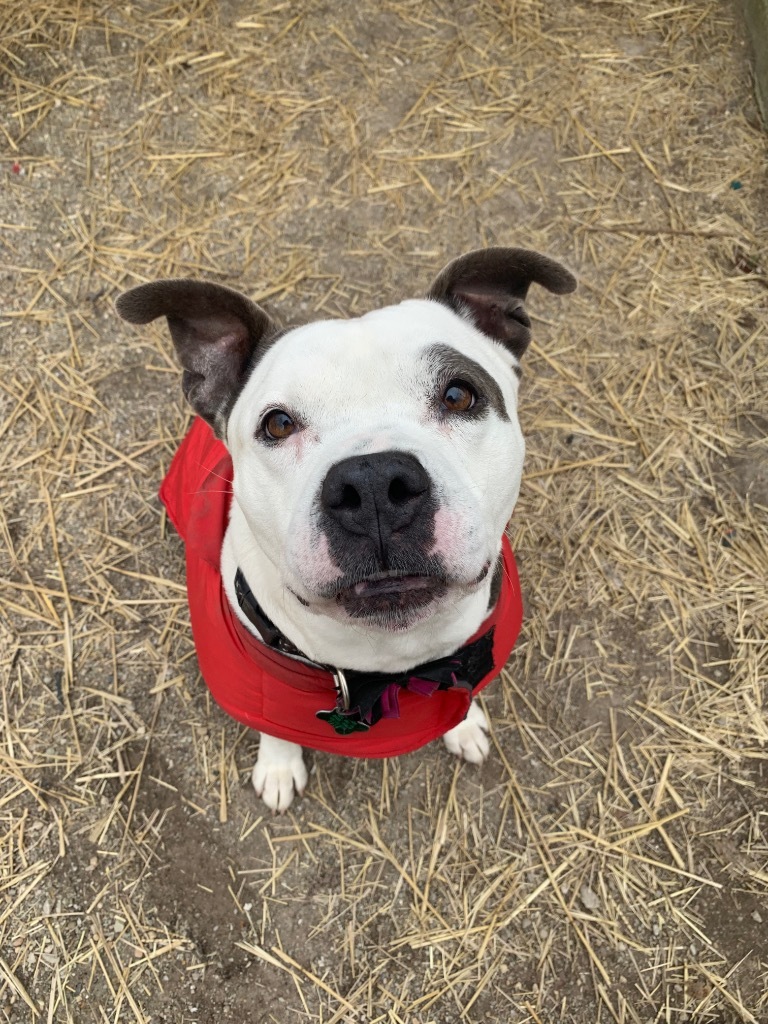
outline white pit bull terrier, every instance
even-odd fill
[[[174,279],[141,285],[118,298],[121,317],[139,325],[165,315],[183,368],[182,388],[200,418],[184,441],[160,493],[185,540],[191,617],[201,670],[216,700],[233,716],[262,732],[252,784],[272,810],[284,810],[308,782],[301,745],[357,756],[387,756],[416,748],[442,734],[449,751],[478,764],[488,754],[487,721],[472,696],[498,674],[512,648],[522,614],[512,553],[503,535],[519,494],[525,446],[516,414],[521,358],[530,340],[530,322],[523,305],[531,282],[559,294],[575,289],[573,275],[551,259],[524,249],[492,248],[463,255],[443,269],[426,295],[349,320],[327,320],[282,330],[246,296],[216,284]]]

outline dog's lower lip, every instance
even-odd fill
[[[388,575],[384,577],[366,579],[355,584],[349,589],[349,593],[357,597],[380,597],[389,594],[400,594],[431,588],[435,582],[434,578],[426,576],[406,575],[400,576]]]
[[[390,573],[377,574],[355,583],[337,592],[336,601],[349,617],[377,624],[386,629],[405,628],[414,621],[430,606],[444,595],[448,583],[438,576],[399,574]]]

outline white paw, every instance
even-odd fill
[[[488,733],[489,726],[485,714],[477,703],[473,702],[470,706],[466,719],[456,727],[444,734],[443,738],[448,751],[468,762],[476,764],[482,764],[488,755],[490,748]]]
[[[301,795],[306,787],[308,776],[302,755],[302,749],[299,745],[272,737],[261,733],[258,757],[252,773],[252,783],[256,793],[272,811],[285,811],[293,801],[295,793]]]

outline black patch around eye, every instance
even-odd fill
[[[473,390],[476,396],[476,400],[473,406],[467,410],[456,414],[465,418],[481,419],[491,408],[503,421],[509,419],[502,391],[497,381],[487,370],[474,360],[448,345],[437,344],[427,349],[425,355],[430,371],[434,373],[439,383],[439,396],[442,397],[448,385],[459,382]]]

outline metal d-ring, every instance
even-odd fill
[[[347,711],[350,707],[350,697],[349,688],[344,673],[339,669],[334,669],[333,674],[337,693],[341,700],[342,704],[343,710]]]

